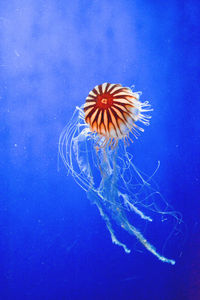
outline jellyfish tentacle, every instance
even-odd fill
[[[154,255],[160,260],[167,263],[174,265],[175,264],[175,260],[171,259],[169,259],[165,257],[158,253],[155,247],[151,244],[148,241],[134,226],[130,224],[126,221],[124,222],[122,227],[131,234],[135,236],[146,249]]]
[[[118,239],[118,231],[121,227],[129,234],[135,237],[144,247],[161,261],[174,265],[175,261],[164,256],[157,251],[156,247],[150,243],[140,230],[133,223],[130,219],[132,213],[139,217],[140,222],[149,222],[153,223],[153,219],[149,213],[159,214],[161,217],[166,216],[174,217],[177,223],[181,222],[177,212],[170,211],[168,205],[162,196],[152,184],[153,182],[152,178],[158,170],[160,162],[152,175],[148,177],[137,169],[133,162],[133,155],[127,152],[128,141],[132,141],[129,134],[132,133],[137,139],[139,132],[144,130],[134,123],[139,121],[145,125],[149,125],[150,116],[145,114],[153,110],[147,101],[143,103],[139,101],[140,92],[134,92],[130,89],[119,84],[104,83],[95,87],[86,99],[86,106],[77,107],[69,123],[61,133],[59,141],[59,153],[68,171],[80,187],[86,191],[87,195],[91,202],[97,206],[101,216],[105,222],[113,243],[123,248],[126,253],[130,253],[129,247]],[[154,197],[159,197],[164,207],[160,210]]]

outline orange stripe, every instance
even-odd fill
[[[108,111],[104,110],[104,115],[103,122],[107,132],[108,130],[109,132],[108,125],[108,119],[107,112]]]
[[[99,110],[98,108],[97,108],[92,115],[90,119],[91,125],[93,123],[97,114]]]
[[[90,108],[87,107],[86,110],[87,110],[86,112],[84,108],[85,114],[85,120],[87,117],[94,108],[93,106]]]
[[[116,134],[118,137],[118,133],[117,130],[119,127],[117,121],[117,120],[112,112],[110,108],[109,109],[109,110],[112,122],[113,123]]]
[[[125,125],[126,125],[127,121],[126,118],[122,112],[118,109],[114,107],[111,108],[116,112],[116,113],[121,120],[122,120]]]

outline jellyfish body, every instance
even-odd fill
[[[97,86],[91,91],[86,99],[86,103],[84,104],[85,120],[89,125],[92,132],[97,132],[100,137],[105,141],[104,146],[107,145],[108,141],[116,145],[120,139],[130,138],[129,135],[130,131],[137,138],[137,130],[143,131],[143,128],[139,127],[135,122],[140,121],[147,125],[149,124],[148,119],[150,117],[142,115],[143,111],[151,111],[148,102],[143,103],[139,101],[140,92],[133,92],[130,88],[126,87],[122,87],[121,84],[116,84],[104,83]],[[143,110],[145,106],[146,110]]]
[[[133,212],[136,217],[146,222],[153,222],[152,218],[147,212],[160,213],[166,215],[172,212],[166,210],[158,211],[152,196],[160,194],[151,186],[151,177],[145,179],[132,162],[132,155],[127,152],[127,141],[131,132],[136,138],[139,130],[143,130],[134,123],[139,121],[148,126],[150,117],[143,114],[152,110],[148,102],[139,102],[140,92],[132,92],[130,88],[125,88],[118,84],[112,84],[106,83],[97,86],[91,91],[86,99],[85,105],[81,107],[77,107],[71,120],[61,133],[59,143],[59,153],[67,169],[71,173],[75,180],[86,192],[88,197],[97,207],[106,224],[111,236],[112,242],[122,247],[128,254],[130,251],[126,244],[117,237],[117,232],[119,228],[134,236],[143,246],[160,260],[171,264],[175,264],[175,260],[167,258],[158,252],[131,220]]]

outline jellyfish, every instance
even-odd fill
[[[128,146],[133,142],[133,138],[138,138],[140,132],[145,130],[137,124],[149,125],[150,115],[152,109],[148,101],[144,102],[140,101],[141,92],[134,92],[132,88],[124,87],[120,84],[103,83],[94,87],[87,96],[85,104],[76,108],[70,121],[66,126],[61,133],[59,141],[59,153],[68,171],[77,183],[87,194],[87,196],[97,207],[101,216],[105,222],[107,228],[110,233],[112,242],[117,245],[122,247],[126,253],[130,253],[130,249],[124,241],[121,231],[125,231],[128,235],[133,236],[150,252],[154,255],[161,261],[174,265],[176,260],[163,256],[134,223],[135,218],[151,224],[153,220],[151,213],[157,213],[161,214],[163,219],[168,215],[174,215],[173,211],[164,208],[160,209],[154,199],[157,195],[165,203],[161,195],[155,188],[152,183],[152,178],[159,166],[159,164],[152,176],[147,176],[138,170],[133,163],[133,155],[127,151]]]

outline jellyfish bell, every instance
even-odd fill
[[[103,84],[95,86],[90,92],[86,99],[84,106],[85,120],[89,125],[91,131],[97,133],[104,141],[104,146],[106,146],[110,140],[116,146],[119,140],[122,139],[126,140],[127,139],[131,140],[129,134],[132,133],[137,139],[138,131],[143,131],[143,128],[139,127],[135,122],[140,121],[145,125],[149,125],[149,119],[152,117],[143,115],[143,112],[148,112],[152,110],[148,102],[143,103],[139,101],[140,96],[142,92],[133,92],[129,87],[124,87],[120,84],[103,83]]]
[[[85,104],[80,107],[76,107],[75,111],[70,121],[65,127],[61,133],[59,141],[59,153],[66,167],[80,187],[84,189],[92,203],[96,205],[102,218],[105,222],[113,243],[123,248],[126,253],[130,253],[130,248],[123,242],[119,240],[117,230],[123,230],[130,235],[134,236],[145,248],[160,260],[173,265],[175,261],[160,254],[131,220],[133,214],[142,222],[153,222],[152,215],[170,217],[174,218],[177,223],[181,221],[181,217],[175,212],[171,210],[168,204],[154,186],[152,179],[153,175],[149,177],[138,171],[133,162],[133,156],[127,150],[128,140],[132,141],[130,134],[137,138],[139,134],[143,129],[135,123],[139,122],[148,126],[151,116],[147,114],[153,110],[148,102],[141,102],[140,99],[141,92],[133,92],[129,87],[124,87],[120,84],[103,83],[94,87],[87,96]],[[159,197],[159,202],[154,198]]]

